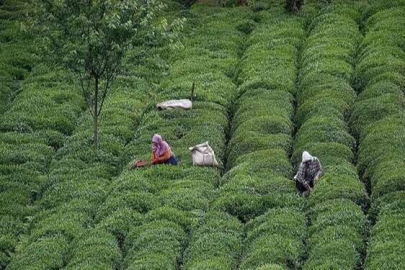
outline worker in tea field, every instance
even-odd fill
[[[173,153],[172,152],[170,147],[166,141],[163,141],[162,137],[158,134],[155,134],[152,139],[152,161],[151,163],[155,165],[158,164],[166,164],[177,165],[178,163],[177,159]]]
[[[302,162],[300,163],[298,171],[294,178],[296,181],[296,187],[302,194],[306,196],[310,195],[315,184],[319,179],[323,172],[322,167],[318,158],[312,156],[305,150],[302,155]]]

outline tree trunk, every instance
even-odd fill
[[[93,114],[93,143],[94,147],[98,149],[99,145],[98,126],[98,103],[99,85],[99,81],[97,77],[95,79],[95,94]]]
[[[301,9],[302,4],[303,6],[304,1],[305,0],[296,0],[296,5],[297,11],[300,11]]]
[[[286,0],[286,8],[288,12],[299,12],[304,2],[304,0]]]

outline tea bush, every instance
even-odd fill
[[[38,57],[34,54],[36,47],[40,41],[29,33],[22,30],[21,26],[26,20],[26,16],[32,6],[25,1],[8,1],[2,1],[0,8],[1,27],[0,32],[0,57],[1,61],[0,70],[0,75],[2,82],[0,89],[0,128],[1,132],[0,141],[0,175],[1,219],[6,222],[1,227],[1,233],[4,237],[0,244],[0,268],[4,269],[11,260],[11,256],[15,251],[20,235],[27,232],[29,221],[39,208],[31,204],[40,196],[41,190],[46,181],[46,176],[50,164],[55,152],[54,149],[59,147],[63,144],[64,136],[70,134],[74,128],[78,115],[82,112],[84,104],[75,89],[69,86],[68,77],[60,73],[56,67],[45,67],[38,64]],[[46,265],[52,268],[58,259],[38,262],[33,268]],[[51,254],[53,250],[44,248],[44,253]],[[56,253],[61,249],[55,248]],[[61,88],[66,91],[60,93]],[[54,110],[59,110],[57,115]],[[64,247],[64,242],[59,244]],[[17,268],[22,269],[20,264]]]
[[[91,267],[97,267],[98,269],[117,268],[120,264],[122,255],[120,250],[118,247],[116,238],[111,234],[104,231],[90,230],[92,231],[85,231],[83,236],[80,236],[72,242],[71,247],[73,251],[70,255],[69,260],[69,264],[67,265],[67,269],[91,269]]]
[[[404,181],[403,172],[404,160],[403,156],[404,144],[403,130],[404,110],[404,97],[401,90],[405,84],[405,77],[402,71],[405,63],[405,57],[403,44],[405,33],[401,25],[403,25],[402,19],[405,14],[405,3],[401,1],[383,1],[375,0],[364,13],[366,35],[359,49],[359,61],[356,71],[356,80],[361,91],[359,102],[355,105],[353,114],[351,118],[353,130],[360,140],[358,163],[358,168],[364,178],[370,185],[372,202],[369,214],[374,225],[372,229],[365,266],[366,269],[383,269],[400,268],[405,266],[403,245],[399,244],[402,238],[401,231],[403,216],[399,214],[403,200]]]
[[[227,269],[234,268],[237,264],[242,251],[242,224],[235,217],[223,212],[211,212],[213,211],[207,213],[201,221],[200,226],[192,233],[190,244],[185,253],[185,269]]]
[[[1,48],[0,55],[1,62],[0,67],[0,76],[2,84],[0,87],[0,115],[4,113],[9,107],[11,102],[19,90],[19,85],[29,74],[32,68],[34,59],[32,52],[32,45],[29,40],[33,38],[29,33],[25,33],[20,29],[19,24],[24,18],[24,13],[27,12],[27,8],[24,2],[14,1],[8,0],[3,3],[0,8],[0,19],[1,23],[0,34],[0,44]]]
[[[308,201],[308,214],[310,221],[308,244],[308,259],[302,269],[352,269],[361,264],[361,256],[364,252],[365,247],[363,243],[367,226],[367,221],[362,209],[366,209],[368,202],[368,198],[364,185],[359,179],[356,169],[352,164],[354,160],[353,150],[356,146],[355,139],[350,135],[347,120],[357,95],[351,85],[355,73],[354,66],[357,48],[362,37],[359,32],[358,21],[361,12],[350,4],[336,4],[332,3],[322,8],[320,14],[309,24],[309,35],[303,47],[301,63],[299,101],[296,119],[299,126],[297,133],[292,160],[297,163],[300,161],[302,152],[306,150],[320,159],[323,168],[324,174],[316,185]]]

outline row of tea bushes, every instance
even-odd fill
[[[405,2],[400,0],[394,1],[377,1],[372,1],[370,6],[364,13],[366,33],[358,54],[358,64],[356,70],[356,81],[361,92],[359,96],[351,118],[353,130],[360,139],[358,162],[358,167],[365,181],[370,185],[371,195],[371,208],[369,212],[370,218],[374,225],[370,234],[369,244],[365,267],[367,269],[401,269],[405,267],[404,247],[405,237],[404,227],[405,180],[404,176],[405,168],[405,159],[404,155],[405,145],[405,113],[405,98],[403,92],[405,85],[405,19]]]
[[[250,34],[240,65],[237,81],[239,85],[239,97],[235,103],[234,114],[231,127],[231,138],[228,146],[227,167],[228,171],[221,180],[220,186],[211,207],[211,212],[192,236],[191,244],[186,251],[185,263],[186,269],[231,269],[237,267],[241,269],[279,269],[293,265],[298,266],[304,249],[302,240],[305,236],[305,216],[300,209],[303,203],[296,193],[292,178],[292,167],[287,157],[291,150],[293,125],[291,121],[294,112],[293,101],[297,71],[296,65],[299,47],[304,36],[303,20],[283,14],[282,7],[273,13],[262,12],[256,15],[257,26]],[[285,232],[294,227],[286,241]],[[218,230],[213,229],[213,225],[218,226]],[[248,222],[245,227],[242,223]]]
[[[101,141],[99,150],[95,150],[92,145],[92,121],[89,112],[84,112],[77,122],[77,126],[53,158],[50,165],[49,172],[42,185],[34,206],[38,211],[33,218],[28,232],[20,244],[20,250],[6,269],[21,269],[60,268],[70,262],[74,264],[81,261],[82,256],[86,254],[97,254],[106,246],[110,246],[117,240],[113,237],[100,239],[106,233],[97,231],[89,233],[87,229],[93,223],[97,208],[104,200],[112,177],[118,174],[122,165],[121,157],[127,143],[132,139],[137,124],[143,112],[147,106],[148,94],[151,88],[146,78],[137,77],[137,67],[129,60],[125,68],[126,72],[118,78],[113,90],[105,103],[105,108],[101,118],[100,129],[100,135]],[[94,260],[101,269],[104,263],[115,258],[113,253],[105,258]],[[88,248],[92,243],[91,239],[95,241],[94,248]],[[74,248],[79,245],[83,250]],[[81,239],[85,235],[89,240]],[[82,264],[79,269],[84,269]]]
[[[80,114],[84,108],[80,95],[71,87],[67,83],[57,82],[58,86],[47,87],[47,83],[54,83],[56,79],[50,82],[34,70],[29,78],[27,78],[22,86],[22,91],[10,105],[10,109],[2,116],[0,121],[7,118],[7,125],[16,127],[24,125],[22,117],[29,110],[35,108],[36,115],[32,116],[38,126],[34,129],[26,130],[12,129],[0,133],[0,165],[2,218],[5,230],[4,235],[9,235],[13,238],[4,238],[6,249],[12,251],[16,243],[16,236],[26,230],[27,217],[32,216],[35,211],[36,207],[32,207],[32,202],[37,199],[45,182],[50,163],[55,154],[55,148],[60,147],[68,134],[62,132],[54,125],[47,126],[47,123],[56,123],[54,110],[60,106],[64,107],[64,111],[60,115],[65,125],[74,127]],[[48,107],[36,106],[32,103],[33,99],[39,104],[47,103]],[[67,89],[66,93],[59,93],[58,89]],[[60,105],[55,102],[54,98],[60,99]],[[69,118],[64,116],[68,114]]]
[[[241,211],[249,210],[242,217],[237,213],[239,217],[248,222],[244,228],[243,256],[240,263],[240,269],[281,269],[299,267],[305,251],[303,241],[306,237],[306,218],[302,208],[302,199],[298,196],[292,179],[294,171],[288,158],[292,148],[292,134],[294,126],[292,122],[294,111],[294,97],[296,90],[299,51],[305,36],[304,18],[284,14],[283,6],[267,12],[262,12],[259,16],[261,24],[252,34],[245,54],[239,79],[241,95],[233,122],[233,131],[230,147],[230,154],[234,151],[238,157],[232,168],[225,177],[225,183],[220,191],[220,201],[227,196],[232,197],[236,194],[246,208]],[[235,205],[233,211],[239,211],[239,205]],[[246,144],[250,146],[247,151],[242,148]]]
[[[188,147],[208,140],[216,152],[218,161],[222,159],[225,149],[225,135],[228,124],[227,111],[236,89],[232,81],[228,76],[237,60],[238,55],[235,51],[242,36],[235,26],[240,18],[238,11],[221,10],[196,5],[187,15],[191,22],[186,25],[189,35],[184,41],[184,47],[172,54],[172,63],[167,76],[160,85],[162,89],[155,96],[156,101],[177,98],[189,98],[192,83],[196,85],[196,95],[192,111],[157,111],[151,109],[143,115],[135,140],[128,145],[125,156],[126,160],[150,160],[151,152],[150,148],[152,135],[158,132],[169,143],[180,161],[180,165],[176,167],[162,165],[135,171],[124,170],[107,188],[108,194],[95,213],[95,230],[101,230],[116,239],[115,245],[105,249],[98,256],[103,257],[119,248],[121,252],[121,268],[126,269],[175,269],[182,264],[182,254],[189,240],[190,233],[207,210],[212,199],[212,192],[219,181],[219,171],[212,168],[191,167],[191,157]],[[90,256],[84,256],[81,261],[72,261],[68,266],[78,270],[84,265],[97,266],[97,260]],[[114,260],[109,260],[108,267],[114,267],[117,255]],[[98,246],[97,242],[90,238],[89,241]],[[84,236],[82,241],[87,242],[88,236]]]
[[[38,198],[41,188],[46,181],[46,175],[55,150],[63,144],[65,136],[71,134],[79,115],[84,110],[84,104],[77,90],[70,86],[69,78],[56,68],[52,69],[37,65],[33,69],[35,57],[33,53],[33,45],[36,39],[20,29],[20,24],[25,20],[25,12],[30,9],[29,1],[2,1],[0,8],[0,66],[1,72],[0,76],[2,81],[0,99],[0,160],[0,269],[4,268],[9,263],[19,241],[19,236],[27,231],[28,223],[38,208],[31,204]],[[55,110],[59,110],[59,114],[55,114]]]
[[[310,222],[308,244],[308,259],[303,268],[308,269],[328,268],[339,269],[354,269],[361,264],[362,255],[365,251],[364,238],[367,231],[367,221],[362,209],[366,207],[368,200],[365,188],[358,176],[354,163],[355,140],[348,132],[347,119],[357,95],[351,86],[354,69],[356,51],[362,36],[359,31],[359,25],[361,14],[350,4],[330,4],[320,10],[320,15],[314,18],[309,26],[309,35],[302,50],[300,78],[300,90],[298,96],[297,123],[299,127],[296,136],[295,150],[293,157],[294,162],[298,163],[304,150],[319,158],[323,168],[324,174],[316,185],[308,201],[308,207],[307,211]]]
[[[229,171],[223,178],[218,198],[214,203],[215,207],[227,211],[241,220],[246,221],[264,213],[267,208],[292,205],[296,205],[297,199],[292,181],[293,169],[287,158],[291,150],[293,125],[291,120],[294,110],[293,104],[297,71],[296,65],[299,47],[304,36],[304,32],[302,20],[285,15],[281,13],[264,13],[259,15],[261,25],[254,30],[249,39],[247,49],[242,61],[240,74],[238,78],[240,85],[240,96],[237,101],[231,130],[232,134],[229,146],[228,167]],[[236,198],[250,203],[237,202]]]
[[[0,79],[1,83],[0,88],[0,114],[7,110],[7,108],[19,89],[19,85],[23,79],[27,77],[33,66],[33,56],[30,51],[32,48],[32,37],[27,33],[22,31],[20,27],[21,22],[24,20],[24,13],[27,9],[28,5],[28,1],[14,0],[8,0],[2,2],[0,6]]]

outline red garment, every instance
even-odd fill
[[[155,152],[152,151],[152,164],[156,164],[163,163],[169,160],[172,156],[173,155],[170,149],[167,149],[162,155],[158,157],[155,153]]]

